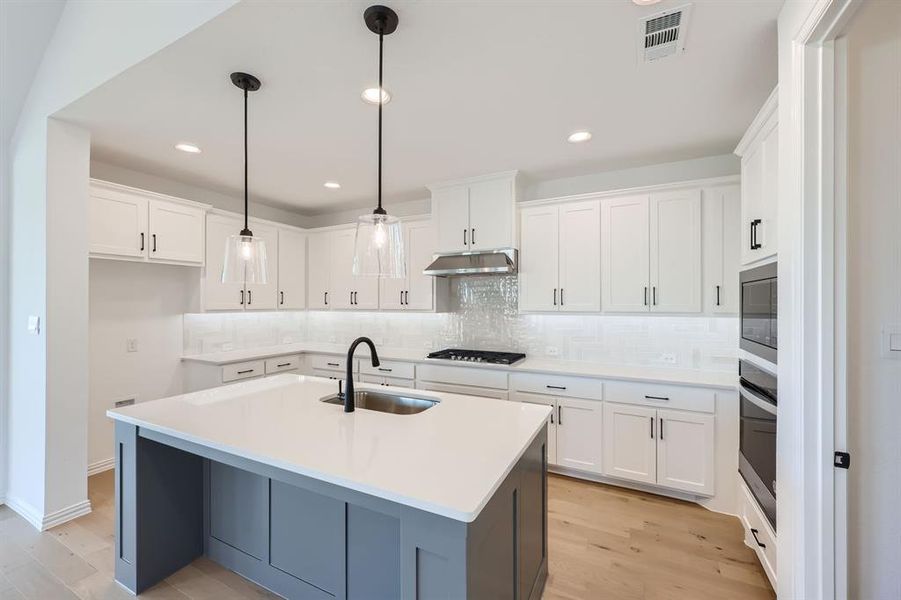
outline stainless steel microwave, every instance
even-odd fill
[[[763,359],[772,363],[777,363],[778,336],[777,262],[742,271],[740,275],[740,348]]]

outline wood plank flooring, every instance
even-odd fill
[[[544,599],[624,599],[771,599],[775,597],[752,551],[743,544],[741,526],[736,518],[715,514],[693,504],[619,488],[552,475],[549,482],[549,539],[550,573]],[[108,471],[88,479],[93,513],[40,534],[6,506],[0,506],[0,600],[128,599],[134,598],[113,581],[113,473]],[[140,598],[175,600],[227,600],[277,598],[273,594],[202,557],[144,594]]]

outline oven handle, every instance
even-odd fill
[[[745,387],[740,387],[740,395],[759,408],[773,415],[777,415],[777,406],[754,392]]]

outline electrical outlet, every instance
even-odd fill
[[[547,356],[559,356],[560,352],[559,348],[555,346],[548,346],[545,348],[545,352]]]
[[[230,342],[226,342],[221,345],[221,351],[230,351],[234,349],[234,344]]]
[[[663,363],[672,364],[676,364],[677,360],[676,354],[672,353],[663,353],[660,358]]]
[[[127,352],[138,352],[138,342],[136,338],[128,338],[126,341],[126,348]]]

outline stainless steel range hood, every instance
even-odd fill
[[[481,251],[473,251],[458,253],[436,255],[432,263],[424,270],[422,274],[442,277],[477,275],[509,275],[517,273],[518,250],[512,248]]]

